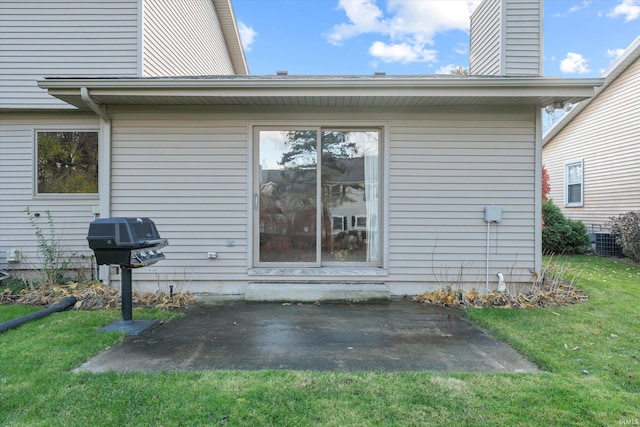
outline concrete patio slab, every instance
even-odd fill
[[[387,303],[367,304],[299,304],[235,301],[218,304],[199,304],[186,310],[185,316],[160,325],[138,336],[128,337],[120,344],[106,350],[76,369],[80,371],[102,372],[109,371],[144,371],[255,370],[264,369],[366,371],[413,371],[532,372],[539,369],[507,345],[496,340],[488,333],[469,322],[461,310],[425,306],[406,299],[394,300]]]
[[[354,302],[379,302],[391,299],[391,293],[388,286],[380,283],[362,284],[320,283],[250,283],[245,291],[245,300],[257,302],[276,302],[287,301],[294,298],[298,301],[305,302],[326,301],[343,302],[347,301]]]

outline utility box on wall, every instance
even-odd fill
[[[485,216],[484,218],[487,223],[495,222],[497,223],[501,222],[502,218],[502,211],[501,207],[492,205],[490,206],[486,206],[485,209]]]
[[[18,263],[21,261],[22,257],[20,249],[16,248],[12,248],[6,251],[6,258],[7,262],[12,263]]]

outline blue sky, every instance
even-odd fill
[[[460,65],[468,69],[469,53],[469,16],[481,1],[473,0],[232,0],[251,75],[272,74],[284,69],[291,75],[326,74],[370,75],[376,72],[385,72],[390,75],[448,73],[452,67]],[[573,77],[598,77],[611,63],[640,33],[640,0],[546,0],[544,4],[544,67],[546,76]]]

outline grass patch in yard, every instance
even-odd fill
[[[504,310],[498,309],[468,310],[468,316],[477,323],[490,328],[495,335],[507,341],[545,369],[554,372],[572,373],[579,376],[598,375],[631,391],[640,392],[640,345],[640,269],[595,256],[573,256],[553,259],[553,262],[561,262],[570,265],[567,275],[580,275],[579,285],[590,297],[589,301],[578,305],[540,310]]]
[[[578,285],[590,296],[589,301],[573,306],[543,309],[513,310],[496,308],[468,309],[469,317],[491,330],[547,370],[541,373],[499,374],[420,372],[393,372],[228,371],[144,373],[73,373],[69,371],[100,351],[124,338],[123,334],[95,332],[101,327],[119,318],[119,311],[69,311],[55,314],[0,335],[0,426],[120,426],[124,425],[185,426],[219,425],[250,426],[384,426],[461,425],[484,426],[596,426],[640,422],[640,315],[640,269],[601,258],[578,256],[553,260],[568,263],[567,274],[581,272]],[[135,309],[134,318],[167,319],[173,314],[167,312]],[[15,308],[0,305],[1,315]]]
[[[10,306],[0,305],[0,322],[10,321],[18,318],[41,310],[41,308],[30,306],[20,305]]]

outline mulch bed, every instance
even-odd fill
[[[554,285],[538,285],[527,291],[513,294],[495,291],[484,295],[472,290],[467,292],[454,289],[440,289],[434,292],[424,293],[414,296],[413,300],[421,304],[462,308],[471,307],[536,308],[567,306],[586,301],[590,298],[574,285],[553,283]],[[0,304],[18,304],[36,306],[48,306],[59,302],[69,296],[76,296],[77,302],[72,309],[83,310],[113,309],[121,306],[121,291],[102,284],[83,284],[69,281],[67,284],[29,287],[16,293],[7,287],[0,294]],[[171,296],[162,291],[142,293],[134,291],[132,298],[134,307],[170,309],[179,309],[196,303],[195,297],[188,292],[175,293]]]
[[[72,309],[79,310],[95,310],[121,307],[121,294],[119,290],[102,284],[83,284],[75,282],[69,282],[63,285],[35,286],[24,289],[18,292],[14,292],[8,288],[0,293],[0,304],[18,304],[36,306],[48,306],[59,302],[69,296],[75,296],[77,301]],[[149,292],[140,294],[134,290],[132,300],[134,307],[169,309],[177,309],[196,303],[195,297],[188,292],[175,293],[171,296],[164,292],[158,291],[154,293]]]
[[[440,290],[415,296],[413,300],[426,305],[442,306],[463,308],[468,307],[538,308],[565,306],[576,304],[586,301],[590,298],[573,284],[555,282],[553,286],[545,284],[535,285],[530,290],[512,294],[505,292],[494,291],[487,294],[480,294],[473,290],[467,292],[452,289]]]

